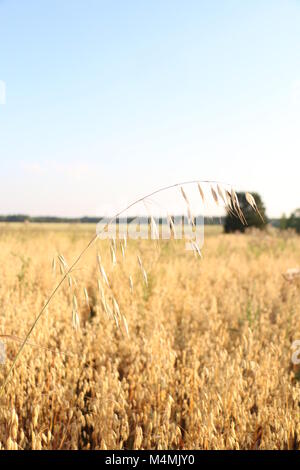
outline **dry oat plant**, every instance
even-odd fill
[[[300,401],[299,370],[291,362],[292,344],[300,335],[300,301],[299,276],[284,276],[300,257],[300,238],[292,234],[284,237],[275,231],[249,232],[244,235],[224,235],[219,227],[205,227],[205,246],[192,242],[193,251],[185,251],[185,240],[163,240],[99,239],[92,225],[2,224],[0,228],[0,261],[1,342],[5,345],[6,358],[0,368],[1,391],[0,406],[0,449],[298,449],[300,439]],[[190,225],[194,219],[188,188],[196,186],[200,205],[210,200],[247,224],[234,191],[216,183],[188,182],[172,186],[180,193]],[[253,197],[247,193],[247,202],[258,212]],[[146,203],[160,190],[134,203]],[[150,230],[161,230],[150,216]],[[173,229],[170,216],[170,234]]]

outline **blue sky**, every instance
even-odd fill
[[[300,0],[209,1],[193,0],[124,0],[120,1],[84,0],[0,0],[0,79],[6,84],[6,103],[0,106],[0,160],[1,166],[0,213],[19,213],[78,216],[108,213],[125,205],[129,201],[160,186],[190,179],[214,179],[231,182],[235,188],[260,192],[267,206],[268,216],[278,216],[284,211],[288,213],[300,205],[299,177],[300,165]]]

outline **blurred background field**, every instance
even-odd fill
[[[300,378],[298,368],[291,362],[293,341],[300,339],[300,288],[298,279],[286,280],[282,275],[289,269],[299,265],[300,251],[300,237],[291,232],[280,232],[275,229],[238,234],[224,235],[220,226],[206,227],[202,259],[187,251],[183,241],[129,241],[123,256],[120,244],[116,244],[116,263],[112,263],[109,240],[98,240],[72,274],[71,288],[67,281],[55,297],[34,331],[1,398],[0,419],[0,448],[43,449],[272,449],[299,448],[300,436]],[[0,367],[1,383],[22,340],[49,294],[61,276],[57,255],[62,254],[69,265],[95,232],[95,225],[41,224],[0,224],[0,321],[2,340],[6,348],[6,363]],[[116,309],[113,298],[126,322],[119,321],[118,327],[103,305],[103,294],[110,310]],[[74,329],[72,323],[73,294],[77,297],[80,328]],[[97,254],[101,256],[110,287],[106,286],[97,263]],[[137,259],[138,253],[148,277],[146,284]],[[125,331],[128,323],[129,337]]]

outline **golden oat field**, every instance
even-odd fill
[[[300,338],[300,281],[285,279],[282,274],[300,264],[300,237],[290,234],[283,236],[275,231],[225,235],[220,228],[207,229],[201,259],[185,249],[184,241],[128,241],[126,249],[117,243],[113,260],[108,240],[97,240],[56,295],[38,323],[22,353],[0,399],[0,449],[298,449],[300,444],[300,375],[291,360],[293,342]],[[0,229],[0,338],[6,355],[0,368],[0,380],[2,384],[22,341],[51,291],[62,276],[64,260],[70,264],[95,233],[94,225],[75,225],[1,224]],[[99,268],[99,258],[106,275]]]

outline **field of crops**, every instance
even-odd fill
[[[0,398],[0,449],[297,449],[300,445],[300,375],[292,360],[292,343],[300,337],[300,285],[297,279],[286,280],[282,274],[300,264],[300,237],[290,234],[283,236],[274,232],[225,235],[215,228],[207,231],[201,259],[185,249],[183,241],[128,241],[127,246],[117,243],[112,251],[108,240],[98,240],[89,250],[55,296],[33,331]],[[96,227],[85,225],[4,225],[0,225],[0,332],[3,351],[0,378],[2,383],[24,337],[66,268],[63,263],[70,264],[94,234]]]

